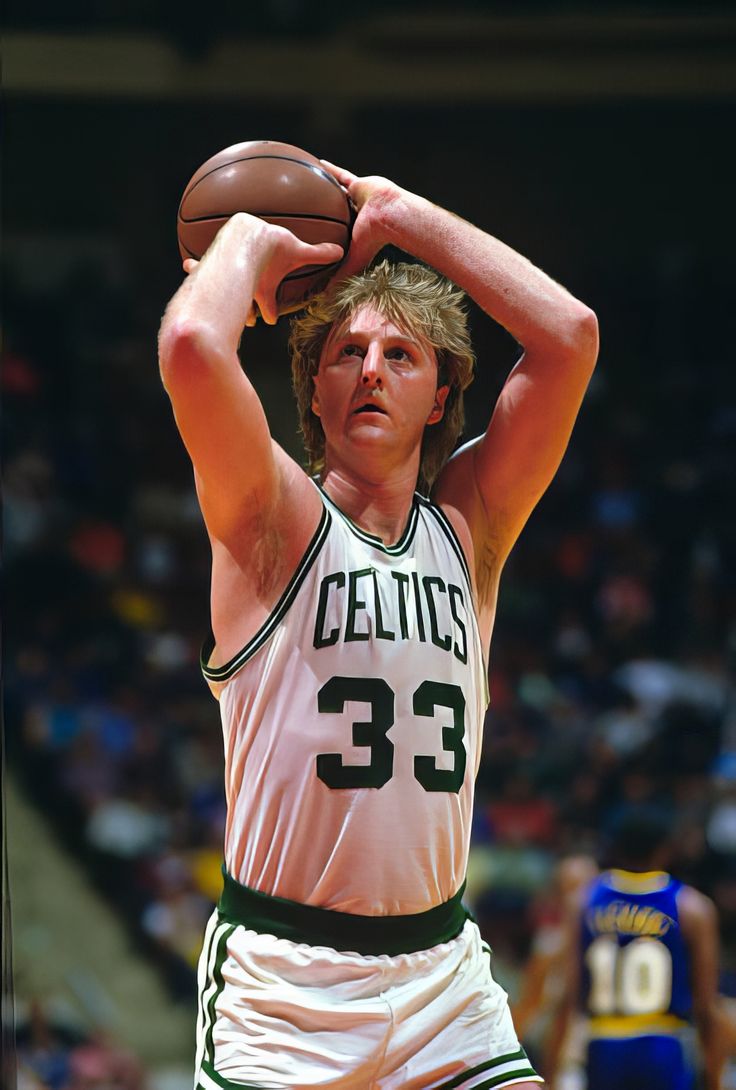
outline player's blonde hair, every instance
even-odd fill
[[[310,473],[320,473],[324,467],[325,436],[319,418],[312,410],[314,382],[322,352],[332,329],[340,325],[362,306],[373,305],[385,317],[428,344],[435,350],[438,366],[438,385],[450,386],[441,421],[424,429],[418,487],[427,493],[454,448],[464,426],[463,392],[472,381],[475,358],[471,347],[464,293],[448,280],[424,265],[383,261],[337,284],[333,291],[316,296],[302,313],[292,320],[289,344],[292,358],[292,378]]]

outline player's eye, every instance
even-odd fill
[[[399,346],[395,346],[386,350],[385,355],[386,359],[404,362],[410,362],[412,358],[410,354],[403,348]]]
[[[340,356],[360,357],[364,354],[363,350],[357,344],[347,344],[340,349]]]

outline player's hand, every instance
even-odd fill
[[[323,159],[321,163],[340,183],[346,190],[357,211],[357,217],[353,226],[351,245],[346,259],[331,282],[343,279],[365,268],[380,250],[392,240],[388,227],[389,211],[397,202],[403,192],[399,186],[385,178],[377,176],[359,177],[347,170]]]
[[[340,263],[344,256],[343,248],[335,243],[310,244],[302,241],[288,229],[258,220],[261,228],[256,230],[257,244],[253,251],[256,262],[257,275],[253,299],[254,306],[245,324],[253,326],[259,313],[267,324],[275,325],[281,312],[277,300],[278,290],[283,280],[291,273],[306,266]]]
[[[276,325],[280,312],[277,300],[277,292],[283,280],[291,273],[305,266],[331,264],[341,261],[344,255],[343,248],[334,243],[311,244],[304,242],[287,229],[240,211],[232,216],[218,233],[201,262],[188,258],[183,261],[184,272],[189,276],[208,261],[208,256],[213,249],[232,248],[234,261],[242,267],[248,266],[251,274],[247,279],[253,283],[252,302],[244,325],[254,326],[259,313],[267,324]]]

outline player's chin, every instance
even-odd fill
[[[347,430],[347,439],[353,445],[365,448],[379,448],[393,445],[394,431],[386,417],[368,421],[362,421],[357,423],[351,422]]]

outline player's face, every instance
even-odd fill
[[[438,376],[436,354],[430,345],[385,317],[374,306],[363,306],[344,323],[332,331],[325,345],[317,374],[312,408],[320,418],[325,435],[327,456],[354,451],[371,458],[382,453],[394,459],[417,456],[425,426],[441,420],[449,387],[437,387]]]

